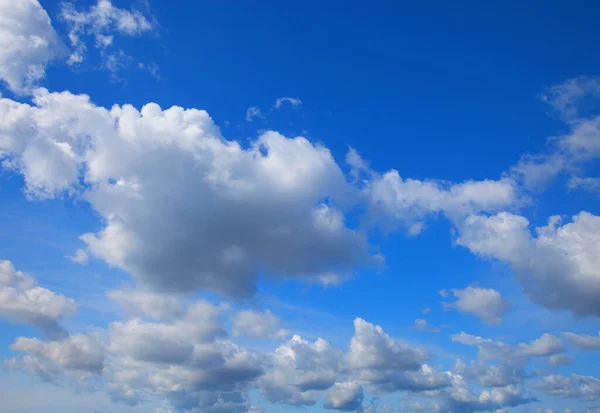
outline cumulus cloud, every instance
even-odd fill
[[[257,352],[242,347],[229,339],[221,317],[229,306],[212,304],[205,301],[185,302],[185,307],[167,317],[157,316],[158,321],[149,321],[136,317],[137,312],[152,319],[154,313],[144,310],[146,296],[141,296],[143,305],[137,305],[134,299],[133,318],[110,323],[106,332],[98,335],[76,334],[48,342],[37,339],[18,338],[11,349],[24,355],[8,360],[11,366],[24,368],[55,384],[96,385],[102,384],[113,400],[133,406],[148,400],[166,400],[163,410],[177,412],[234,412],[252,410],[247,393],[256,388],[270,403],[311,406],[321,402],[324,408],[346,411],[377,411],[378,402],[363,406],[367,390],[372,394],[406,391],[405,399],[416,397],[427,400],[421,409],[438,412],[467,411],[486,411],[528,403],[536,399],[523,390],[522,383],[528,377],[519,366],[485,365],[482,358],[469,366],[458,363],[453,372],[438,372],[424,362],[431,356],[423,349],[391,337],[380,327],[357,318],[354,323],[355,332],[346,351],[335,347],[323,339],[310,341],[296,335],[270,352]],[[510,350],[529,357],[553,354],[560,350],[547,337],[536,341],[510,346]],[[491,343],[497,354],[505,356],[503,344],[466,335],[459,340],[464,342]],[[468,383],[474,380],[481,388],[476,390]]]
[[[424,220],[431,216],[442,214],[454,221],[467,215],[484,211],[491,212],[513,207],[521,202],[515,182],[507,178],[499,180],[468,181],[461,183],[452,183],[443,181],[402,178],[396,170],[391,170],[381,175],[369,169],[368,165],[352,148],[347,155],[347,161],[352,167],[351,175],[355,177],[364,176],[362,180],[361,196],[367,205],[369,222],[380,225],[387,230],[394,230],[400,227],[406,228],[411,235],[416,235],[424,229]]]
[[[514,346],[498,341],[498,342],[462,332],[452,336],[452,340],[465,345],[474,346],[479,349],[479,357],[485,360],[507,360],[524,361],[531,357],[540,357],[549,356],[561,353],[566,348],[561,340],[551,334],[545,333],[537,339],[530,342],[522,342]]]
[[[467,364],[463,360],[459,359],[455,364],[453,371],[459,374],[468,380],[473,380],[485,387],[502,387],[510,385],[518,385],[523,384],[524,380],[533,376],[531,373],[527,372],[522,364],[515,363],[511,360],[500,360],[501,362],[497,364],[488,364],[488,362],[483,360],[474,360]]]
[[[452,375],[452,386],[446,389],[425,393],[425,400],[414,401],[403,404],[399,410],[403,411],[445,413],[460,412],[496,411],[508,407],[513,407],[530,403],[538,400],[521,386],[508,385],[508,386],[494,388],[490,390],[473,391],[461,375]]]
[[[508,309],[509,305],[508,301],[502,298],[501,294],[497,291],[491,288],[480,288],[470,286],[462,290],[458,289],[450,290],[457,300],[452,303],[443,303],[447,308],[455,308],[462,312],[474,315],[489,324],[497,324],[501,322],[504,314]]]
[[[45,68],[49,62],[60,55],[62,51],[62,46],[52,26],[49,16],[37,0],[24,0],[18,1],[0,0],[0,79],[4,81],[12,91],[18,94],[28,94],[45,75]]]
[[[561,218],[556,216],[550,218],[547,226],[535,228],[536,236],[530,234],[528,220],[524,217],[507,213],[501,213],[492,216],[474,215],[467,218],[459,227],[460,233],[457,243],[484,257],[495,258],[508,263],[513,267],[527,294],[536,302],[546,307],[556,309],[567,309],[581,315],[600,315],[600,302],[596,299],[600,293],[600,217],[586,212],[582,212],[572,217],[572,222],[561,225]]]
[[[362,402],[364,398],[364,393],[362,387],[356,382],[350,381],[352,382],[340,382],[335,384],[327,393],[323,407],[327,409],[335,409],[345,411],[359,411],[362,406]]]
[[[415,391],[429,390],[443,387],[450,384],[448,378],[445,374],[437,372],[423,362],[429,357],[427,351],[419,347],[415,347],[394,339],[385,333],[381,327],[369,323],[357,317],[354,322],[355,331],[350,343],[350,347],[347,357],[349,367],[355,370],[360,382],[365,384],[372,393],[385,393],[404,390]]]
[[[110,362],[104,373],[107,390],[114,400],[133,405],[140,403],[149,397],[165,398],[176,411],[196,411],[202,409],[209,411],[245,411],[249,409],[246,394],[252,381],[262,375],[265,367],[265,356],[243,348],[227,339],[227,334],[222,326],[221,314],[226,308],[203,301],[188,304],[183,314],[178,319],[151,323],[138,318],[110,323],[107,348]]]
[[[570,398],[575,398],[590,401],[594,401],[600,399],[600,380],[592,376],[586,376],[575,374],[569,376],[565,376],[557,374],[542,376],[540,379],[530,384],[532,388],[548,394]]]
[[[331,203],[350,190],[343,174],[328,150],[301,137],[287,138],[275,132],[266,132],[245,149],[236,141],[226,141],[205,111],[175,107],[163,111],[157,104],[147,104],[139,111],[131,106],[114,106],[110,111],[94,105],[87,96],[37,90],[33,106],[6,99],[0,100],[0,149],[5,157],[3,165],[23,173],[29,196],[52,197],[67,192],[83,197],[102,217],[106,225],[100,231],[81,235],[88,254],[129,272],[146,286],[163,291],[184,291],[208,289],[239,297],[254,294],[259,267],[268,275],[322,280],[325,274],[344,274],[361,264],[377,263],[369,254],[365,234],[346,228],[343,212]]]
[[[270,402],[294,405],[313,405],[321,396],[323,391],[332,387],[343,369],[343,355],[341,351],[332,347],[326,340],[318,339],[314,343],[304,339],[298,335],[294,335],[291,339],[277,348],[271,356],[272,369],[262,378],[260,384],[261,392]]]
[[[6,317],[14,322],[29,324],[40,329],[50,336],[54,337],[64,335],[64,330],[60,324],[61,319],[66,316],[74,314],[77,310],[77,306],[73,300],[37,285],[32,277],[16,269],[10,261],[0,261],[0,316]]]
[[[105,357],[105,347],[98,338],[92,335],[77,334],[53,341],[46,342],[35,338],[18,337],[11,347],[11,350],[25,354],[21,359],[11,359],[13,365],[20,365],[24,368],[39,376],[44,380],[57,383],[74,380],[78,384],[82,384],[87,380],[99,375],[103,372]]]
[[[279,317],[268,310],[261,312],[250,310],[246,310],[238,313],[233,317],[233,321],[232,334],[235,336],[241,336],[262,337],[279,338],[284,337],[290,333],[287,330],[281,327],[281,321]]]

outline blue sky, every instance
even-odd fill
[[[320,412],[332,410],[364,412],[600,412],[600,201],[600,58],[593,51],[600,35],[591,3],[431,2],[302,2],[88,1],[0,0],[0,358],[0,394],[8,412],[38,412],[71,412]]]

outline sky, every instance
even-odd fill
[[[55,412],[130,413],[328,412],[387,413],[599,413],[600,405],[600,56],[594,52],[600,38],[594,2],[392,2],[92,0],[0,0],[0,396],[3,413]]]

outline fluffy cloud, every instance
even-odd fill
[[[432,215],[443,214],[451,220],[456,220],[466,215],[484,211],[493,212],[513,207],[520,202],[518,192],[515,184],[511,179],[475,181],[468,181],[461,183],[450,183],[442,181],[428,180],[403,179],[395,169],[381,175],[373,172],[354,150],[348,152],[347,161],[352,167],[351,174],[356,177],[366,175],[362,182],[362,196],[368,206],[368,218],[371,222],[381,224],[385,229],[392,230],[400,226],[406,227],[411,235],[417,235],[424,227],[424,219]]]
[[[327,393],[325,402],[324,402],[323,407],[327,409],[335,409],[345,411],[359,411],[362,406],[362,402],[364,398],[364,393],[362,388],[357,382],[341,382],[335,384]]]
[[[228,340],[221,321],[221,314],[226,308],[203,301],[198,301],[187,306],[178,319],[161,322],[148,322],[137,318],[110,323],[107,348],[110,362],[105,370],[106,388],[113,399],[132,405],[140,403],[150,397],[166,399],[178,411],[194,412],[200,409],[207,411],[246,411],[249,407],[245,395],[252,381],[262,375],[265,367],[265,357],[258,353],[247,350]]]
[[[509,305],[508,301],[504,300],[499,292],[491,288],[479,288],[470,286],[462,290],[456,289],[450,290],[457,300],[452,303],[444,303],[446,307],[455,308],[461,312],[473,314],[484,321],[489,324],[496,324],[501,322],[504,314],[507,310]]]
[[[272,355],[272,361],[273,369],[269,371],[261,381],[260,385],[262,394],[271,402],[295,405],[313,405],[321,396],[322,391],[332,387],[343,369],[343,356],[342,352],[334,348],[325,340],[319,339],[314,342],[310,342],[295,334],[290,340],[278,347]]]
[[[382,328],[369,323],[364,320],[357,318],[354,322],[355,331],[350,343],[350,347],[347,357],[349,367],[355,370],[360,382],[368,386],[369,390],[375,393],[384,393],[405,390],[416,391],[429,390],[443,387],[449,384],[448,376],[435,371],[423,362],[428,358],[428,354],[423,348],[413,347],[392,338],[384,332]]]
[[[525,379],[534,376],[526,371],[523,365],[504,361],[494,365],[489,364],[482,360],[472,361],[468,364],[459,359],[455,364],[453,371],[468,380],[473,380],[485,387],[503,387],[509,385],[519,385],[523,383]]]
[[[546,333],[531,342],[522,342],[515,345],[510,345],[506,343],[471,335],[463,332],[462,333],[453,335],[451,340],[465,345],[478,347],[478,359],[485,362],[494,361],[499,361],[501,364],[489,370],[486,374],[507,373],[512,374],[515,372],[514,367],[522,367],[526,365],[531,358],[543,358],[552,364],[551,357],[556,356],[564,357],[565,346],[560,339],[550,334]],[[481,365],[471,366],[471,371],[477,371]],[[461,369],[463,372],[467,369],[463,365]],[[523,376],[523,371],[519,370],[519,374]]]
[[[538,303],[548,308],[561,309],[568,309],[580,315],[600,315],[600,303],[597,299],[600,293],[600,218],[585,211],[573,216],[572,222],[561,225],[560,217],[551,217],[547,226],[536,228],[536,236],[532,235],[528,229],[529,223],[526,218],[508,213],[501,213],[491,216],[476,215],[468,217],[460,226],[460,236],[457,242],[480,256],[495,258],[509,263],[514,269],[527,294]]]
[[[594,401],[600,399],[600,380],[591,376],[584,376],[572,373],[571,377],[555,374],[542,377],[529,385],[533,388],[548,394],[572,398],[582,399],[588,401]]]
[[[281,322],[280,318],[268,310],[261,312],[250,310],[246,310],[238,313],[234,316],[232,332],[234,336],[268,337],[275,338],[285,337],[289,332],[281,327]]]
[[[236,142],[225,140],[205,111],[175,107],[163,111],[157,104],[146,104],[140,112],[131,106],[116,106],[109,110],[93,105],[87,96],[37,90],[33,106],[4,99],[0,100],[0,149],[6,157],[3,165],[23,173],[30,196],[51,197],[67,191],[82,197],[104,218],[105,226],[101,231],[82,235],[88,253],[129,272],[145,285],[163,291],[187,291],[195,289],[210,289],[238,297],[254,293],[259,268],[271,275],[321,280],[325,274],[345,274],[358,264],[376,261],[367,254],[366,236],[345,226],[343,213],[330,203],[349,191],[345,177],[327,149],[300,137],[289,139],[275,132],[264,133],[246,149]]]
[[[523,388],[519,386],[510,385],[489,390],[482,390],[478,393],[472,390],[462,376],[458,375],[452,375],[452,386],[445,389],[429,392],[425,394],[426,399],[407,403],[401,406],[401,411],[425,412],[444,413],[459,412],[497,411],[506,407],[512,407],[530,403],[538,400]]]
[[[535,399],[522,388],[523,381],[529,377],[520,366],[500,365],[486,365],[483,361],[487,356],[469,366],[458,363],[453,372],[437,372],[424,362],[430,357],[422,348],[409,345],[386,334],[382,328],[357,318],[354,323],[355,330],[346,353],[321,338],[312,342],[295,335],[272,352],[257,352],[246,349],[230,341],[221,317],[229,307],[196,300],[188,303],[175,314],[167,311],[168,317],[157,316],[158,322],[134,318],[110,323],[106,334],[94,335],[76,334],[50,342],[20,337],[10,349],[25,355],[8,361],[12,366],[25,368],[52,382],[82,385],[103,385],[113,400],[134,406],[148,400],[165,400],[167,412],[236,412],[249,410],[248,392],[257,388],[269,402],[292,405],[313,405],[321,401],[324,408],[346,411],[358,410],[373,411],[377,405],[362,406],[365,395],[363,387],[373,394],[407,391],[404,397],[425,399],[420,409],[438,412],[469,411],[486,411],[528,403]],[[560,351],[548,337],[515,346],[508,346],[464,334],[458,341],[475,343],[482,348],[486,342],[498,357],[511,358],[503,347],[520,354],[515,359],[553,354]],[[577,378],[585,397],[591,397],[593,381]],[[477,391],[468,383],[473,380],[481,387]],[[153,313],[140,312],[153,319]]]
[[[13,92],[20,94],[28,94],[39,80],[45,76],[45,68],[49,61],[58,56],[61,52],[62,47],[57,35],[52,27],[50,18],[37,0],[24,0],[18,1],[0,0],[0,79],[4,81]]]
[[[148,17],[138,10],[126,10],[114,6],[110,0],[98,0],[96,4],[91,6],[88,10],[80,11],[71,3],[63,3],[60,17],[69,25],[69,32],[68,36],[72,47],[72,51],[67,62],[71,65],[81,63],[84,59],[86,45],[81,36],[93,36],[95,48],[101,49],[107,67],[113,71],[117,69],[118,62],[114,61],[119,55],[104,52],[113,44],[113,37],[115,33],[123,35],[132,36],[149,31],[153,28],[154,24]]]
[[[86,380],[101,374],[104,368],[105,354],[105,347],[96,336],[82,334],[69,336],[55,341],[46,342],[35,338],[18,337],[11,347],[11,351],[26,353],[23,358],[10,360],[14,366],[20,364],[26,369],[38,375],[44,380],[54,382],[60,382],[64,380],[74,380],[80,384]]]
[[[36,285],[34,279],[21,271],[17,271],[11,261],[0,261],[0,316],[6,317],[15,322],[30,324],[42,330],[47,334],[53,337],[64,335],[64,331],[60,324],[61,319],[76,312],[78,307],[73,300]]]

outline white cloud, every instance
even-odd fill
[[[491,366],[487,361],[481,360],[472,361],[468,364],[459,359],[455,364],[454,368],[454,372],[459,374],[468,380],[474,380],[482,386],[487,387],[502,387],[510,385],[519,385],[523,383],[525,379],[531,376],[520,363],[514,363],[512,360],[508,359],[501,359],[500,363]]]
[[[72,379],[81,384],[86,380],[100,375],[104,369],[105,351],[104,346],[96,336],[79,334],[70,336],[54,341],[47,342],[34,338],[18,337],[11,347],[12,351],[25,353],[24,358],[12,360],[14,364],[21,364],[26,369],[38,375],[45,380],[59,383],[66,378]]]
[[[268,310],[261,312],[250,310],[246,310],[238,313],[233,317],[233,321],[232,334],[235,336],[242,336],[280,338],[284,337],[290,333],[281,327],[281,321],[279,317]]]
[[[480,288],[470,286],[462,290],[453,289],[452,293],[457,300],[452,303],[443,303],[448,307],[455,308],[461,312],[473,314],[484,321],[489,324],[495,324],[500,323],[505,312],[508,310],[509,304],[506,300],[504,300],[499,292],[491,288]]]
[[[62,53],[62,46],[51,24],[50,18],[37,0],[21,0],[17,1],[5,0],[0,0],[0,79],[6,82],[9,88],[17,94],[28,94],[45,75],[45,68],[49,62]]]
[[[530,224],[526,218],[508,213],[500,213],[490,217],[481,215],[468,217],[459,227],[460,234],[457,243],[466,247],[480,256],[495,258],[509,263],[514,269],[527,294],[538,303],[548,308],[567,309],[582,315],[600,315],[600,302],[596,299],[600,293],[600,218],[587,212],[582,212],[572,217],[573,221],[560,226],[560,217],[551,217],[547,226],[536,228],[536,236],[532,236],[528,228]]]
[[[84,265],[88,263],[88,262],[89,257],[86,251],[81,249],[78,249],[73,256],[68,256],[67,258],[76,263]]]
[[[530,387],[542,392],[553,395],[580,399],[588,401],[594,401],[600,399],[600,380],[591,376],[585,376],[576,374],[572,374],[570,377],[557,374],[551,374],[540,378],[536,381],[531,383]]]
[[[596,99],[600,98],[600,78],[586,77],[572,79],[551,88],[543,98],[556,112],[562,120],[566,122],[570,129],[568,133],[548,139],[548,147],[546,151],[535,155],[528,154],[523,156],[519,162],[511,168],[510,175],[521,182],[527,187],[538,188],[544,186],[556,176],[561,173],[566,172],[571,174],[576,173],[588,162],[600,156],[600,118],[597,113],[591,112],[585,103],[589,98]]]
[[[564,332],[563,335],[566,338],[573,344],[578,347],[585,349],[592,350],[596,350],[596,349],[600,350],[600,333],[596,336],[584,335],[580,335],[568,332]]]
[[[550,357],[562,355],[565,350],[565,344],[557,337],[547,333],[542,334],[539,338],[529,342],[521,342],[514,346],[508,344],[500,341],[494,341],[462,332],[452,336],[452,341],[469,346],[473,346],[477,347],[479,351],[477,356],[479,360],[486,361],[496,360],[507,366],[525,366],[530,359],[535,358],[544,358],[551,363]]]
[[[265,356],[245,349],[228,340],[219,315],[227,308],[202,301],[188,304],[180,318],[166,322],[147,322],[136,318],[126,321],[112,322],[109,327],[108,340],[109,362],[105,372],[106,388],[113,399],[131,405],[136,405],[150,398],[166,399],[174,411],[196,412],[198,408],[211,412],[247,411],[249,407],[245,396],[252,381],[263,374]]]
[[[428,325],[427,321],[424,319],[417,319],[414,321],[414,325],[413,328],[420,331],[427,329]]]
[[[315,342],[310,342],[295,334],[290,340],[278,347],[272,355],[272,361],[273,369],[267,372],[260,382],[261,393],[271,402],[293,405],[314,405],[321,395],[322,391],[329,389],[334,385],[343,367],[343,357],[342,352],[334,348],[326,341],[318,338]]]
[[[147,317],[158,320],[162,320],[178,318],[184,314],[184,305],[181,301],[180,297],[171,295],[167,295],[141,291],[113,290],[107,292],[107,296],[118,303],[128,312],[136,316]]]
[[[467,384],[460,375],[452,375],[452,387],[433,392],[426,393],[423,395],[433,401],[421,401],[409,402],[402,405],[400,411],[427,412],[441,413],[460,412],[497,411],[506,407],[513,407],[537,401],[535,397],[527,392],[522,387],[510,385],[489,390],[482,390],[478,393],[474,392]]]
[[[576,189],[580,188],[590,192],[596,193],[600,193],[600,178],[596,177],[587,177],[583,178],[574,176],[570,178],[569,183],[569,188]]]
[[[61,318],[73,314],[77,311],[77,306],[73,300],[36,285],[34,279],[21,271],[17,271],[11,261],[0,261],[0,316],[6,317],[15,322],[29,324],[42,330],[47,334],[54,337],[63,335],[64,331],[60,324]]]
[[[126,10],[114,6],[110,0],[99,0],[87,10],[79,10],[71,3],[63,3],[61,10],[61,17],[69,26],[69,38],[72,50],[67,62],[71,65],[82,63],[87,48],[82,36],[93,36],[95,48],[100,49],[105,61],[105,65],[113,72],[117,70],[115,59],[118,54],[104,52],[113,45],[114,34],[133,36],[150,31],[154,28],[154,22],[139,10]]]
[[[327,409],[335,409],[345,411],[360,411],[364,397],[364,393],[362,387],[357,382],[351,381],[349,382],[340,382],[335,384],[327,393],[323,407]]]
[[[301,105],[303,103],[300,99],[288,97],[279,97],[281,98],[277,98],[274,104],[274,109],[279,109],[284,103],[288,103],[289,104],[293,107],[297,107]]]
[[[352,191],[329,151],[301,137],[291,139],[274,132],[266,132],[244,149],[238,142],[225,140],[205,111],[175,107],[163,111],[157,104],[147,104],[139,111],[129,105],[113,107],[110,111],[92,104],[87,96],[37,90],[33,106],[4,99],[0,100],[0,149],[5,157],[4,165],[22,173],[30,196],[51,197],[67,192],[81,196],[104,219],[105,227],[98,232],[82,235],[86,252],[128,272],[145,285],[163,291],[215,290],[234,296],[248,296],[254,292],[259,267],[268,275],[322,280],[324,274],[347,274],[358,264],[377,263],[377,258],[368,256],[366,235],[345,227],[344,214],[335,205],[335,200]]]
[[[567,354],[561,353],[562,354],[557,354],[553,355],[548,358],[548,364],[549,364],[553,366],[565,366],[573,364],[575,361],[575,357],[572,356]]]
[[[362,175],[366,175],[362,181],[362,197],[368,207],[368,219],[388,230],[393,230],[399,227],[406,227],[413,236],[424,230],[423,220],[431,216],[442,214],[454,221],[467,215],[484,211],[491,212],[514,207],[521,202],[515,182],[506,178],[500,180],[468,181],[461,183],[454,183],[432,180],[403,179],[395,169],[380,175],[370,170],[367,165],[353,149],[348,152],[347,161],[352,167],[351,175],[356,179]]]
[[[259,108],[255,106],[251,106],[250,108],[249,106],[246,112],[246,120],[248,121],[252,121],[256,118],[263,118],[263,116]]]
[[[418,391],[437,389],[448,385],[449,381],[446,375],[438,373],[423,363],[428,357],[428,353],[422,348],[410,346],[387,335],[380,326],[376,326],[358,318],[354,322],[355,331],[350,343],[350,347],[347,357],[349,367],[355,370],[359,381],[368,386],[369,391],[376,393],[387,393],[401,390]]]

